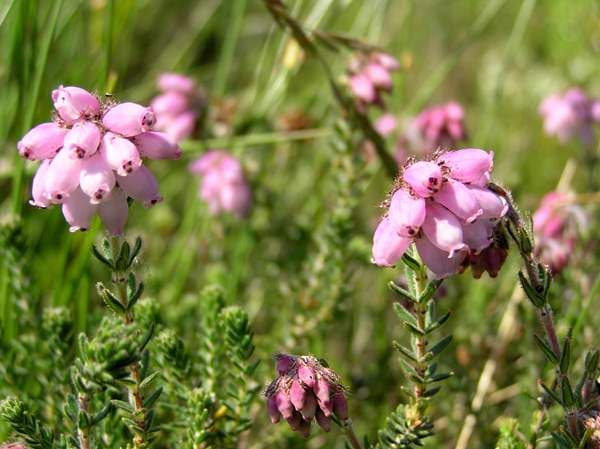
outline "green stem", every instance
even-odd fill
[[[349,419],[342,423],[345,435],[352,449],[362,449],[362,446],[356,434],[355,433],[352,425],[352,421]]]
[[[215,77],[215,84],[213,92],[215,97],[222,97],[225,92],[229,75],[235,54],[236,44],[241,30],[244,14],[246,8],[247,0],[230,0],[230,8],[227,12],[227,26],[225,34],[225,38]]]
[[[89,430],[85,427],[81,427],[78,421],[77,428],[78,426],[77,436],[79,441],[79,445],[80,449],[90,449]],[[79,393],[77,400],[77,404],[80,411],[86,414],[88,413],[88,399],[86,393]]]

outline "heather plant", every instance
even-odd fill
[[[600,446],[600,366],[596,330],[598,326],[598,156],[597,7],[591,0],[455,2],[361,0],[100,1],[6,1],[0,5],[0,226],[0,449],[184,448],[414,448],[588,449]]]

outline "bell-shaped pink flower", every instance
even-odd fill
[[[285,391],[279,390],[275,395],[276,404],[279,411],[285,420],[289,419],[293,417],[294,408],[288,395]]]
[[[101,133],[97,125],[88,121],[81,121],[74,124],[67,134],[64,139],[64,147],[63,151],[67,151],[70,155],[70,157],[82,159],[90,156],[96,152],[99,146],[101,138]]]
[[[32,184],[32,199],[29,203],[34,206],[42,208],[46,208],[52,204],[49,194],[46,189],[46,174],[51,161],[47,159],[42,161],[34,176]]]
[[[376,120],[374,126],[377,132],[381,135],[385,137],[392,133],[397,126],[397,119],[391,114],[384,114]]]
[[[17,147],[20,155],[25,158],[31,160],[42,160],[54,157],[58,151],[63,145],[65,137],[69,130],[53,122],[40,124],[33,128],[18,142]]]
[[[479,219],[470,223],[462,223],[463,237],[465,242],[476,255],[489,246],[492,242],[494,225],[489,220],[483,219]]]
[[[100,152],[110,167],[114,170],[121,176],[127,176],[138,170],[142,166],[142,161],[139,153],[136,147],[131,141],[107,131],[103,138]]]
[[[97,97],[84,89],[74,86],[61,86],[52,92],[52,98],[55,108],[59,115],[67,124],[71,124],[78,120],[92,118],[98,116],[100,112],[100,103]]]
[[[196,84],[194,80],[186,76],[175,73],[164,73],[159,77],[158,82],[158,87],[163,91],[173,91],[185,94],[190,95],[194,94],[196,90]]]
[[[301,414],[304,420],[310,421],[314,418],[317,408],[317,400],[312,392],[308,391],[306,395],[303,406],[301,410]]]
[[[381,89],[388,91],[392,89],[392,79],[390,74],[388,70],[381,65],[377,63],[368,63],[364,69],[364,73],[376,88]]]
[[[405,237],[415,237],[424,221],[426,213],[425,199],[413,196],[404,189],[398,189],[392,196],[389,209],[389,219],[393,227],[400,236]]]
[[[499,219],[503,217],[508,210],[508,204],[506,200],[489,189],[471,185],[466,186],[477,200],[483,212],[480,218],[484,219]]]
[[[316,420],[318,424],[325,432],[329,432],[331,429],[331,418],[327,417],[320,409],[317,409],[315,416]]]
[[[73,232],[81,230],[82,231],[89,229],[91,221],[97,210],[97,206],[90,203],[88,196],[81,191],[81,189],[77,188],[71,192],[69,196],[62,205],[62,211],[65,219],[70,226],[69,231]]]
[[[382,266],[393,266],[404,254],[412,242],[411,238],[398,235],[389,218],[385,216],[378,225],[373,238],[372,257],[372,262],[377,265]]]
[[[119,185],[125,192],[129,196],[135,200],[142,203],[146,207],[150,207],[162,200],[158,187],[158,183],[156,179],[149,169],[142,165],[139,169],[127,176],[117,176],[117,181]]]
[[[198,114],[194,111],[187,111],[170,120],[163,128],[171,139],[177,142],[189,137],[192,135],[195,129],[198,118]]]
[[[374,53],[372,56],[375,61],[389,71],[393,71],[400,70],[401,66],[398,60],[392,56],[386,53],[378,52],[380,53]]]
[[[307,393],[299,380],[293,380],[289,392],[290,400],[297,411],[301,411],[303,408],[307,397]]]
[[[310,367],[302,363],[298,363],[298,369],[297,373],[300,380],[304,385],[310,388],[314,387],[316,383],[316,375],[314,370]],[[286,372],[288,371],[284,371],[284,373]]]
[[[131,138],[131,140],[136,146],[140,156],[152,159],[179,159],[182,153],[180,147],[169,138],[166,133],[149,131],[139,134]]]
[[[106,112],[103,117],[102,122],[104,126],[108,130],[126,137],[131,137],[144,132],[151,131],[155,123],[156,119],[153,110],[135,103],[128,102],[121,103],[113,107]]]
[[[474,194],[461,182],[456,181],[452,179],[449,179],[443,183],[442,188],[432,197],[435,201],[443,205],[455,215],[469,223],[473,221],[478,217],[482,215],[483,211],[478,202]]]
[[[188,109],[189,105],[187,96],[181,93],[174,91],[167,91],[153,99],[150,105],[155,114],[159,116],[163,114],[175,116],[184,112]]]
[[[62,203],[70,196],[68,195],[79,186],[82,163],[81,159],[72,159],[67,151],[60,151],[52,160],[45,174],[45,189],[53,203]]]
[[[348,406],[346,396],[340,392],[338,392],[333,395],[332,399],[333,411],[338,418],[342,420],[348,420]]]
[[[276,368],[279,375],[282,376],[288,373],[293,367],[295,363],[295,357],[287,354],[279,354],[275,356],[276,364]]]
[[[454,179],[466,183],[475,183],[479,181],[481,177],[492,170],[493,166],[493,152],[488,152],[478,149],[463,149],[459,150],[446,152],[439,156],[437,160],[442,163],[449,171],[449,175]]]
[[[99,153],[96,153],[83,161],[80,176],[80,185],[81,189],[89,198],[91,204],[98,204],[102,202],[108,197],[116,182],[114,174],[111,167],[103,156]]]
[[[459,221],[455,215],[443,206],[434,202],[428,202],[426,210],[426,217],[422,227],[423,231],[430,242],[448,254],[449,259],[458,251],[467,249],[467,245],[464,243],[463,236],[462,227]]]
[[[275,424],[279,422],[281,418],[281,414],[278,409],[276,396],[272,396],[267,399],[267,409],[272,423]]]
[[[120,187],[111,190],[109,196],[98,207],[98,212],[104,225],[111,235],[116,236],[124,235],[124,230],[128,217],[128,209],[127,196]]]
[[[432,243],[425,235],[415,241],[415,245],[422,260],[438,279],[442,279],[461,272],[463,267],[462,265],[468,253],[467,251],[460,251],[456,252],[451,256]]]
[[[365,75],[360,73],[350,77],[349,83],[352,93],[360,100],[368,104],[374,103],[377,99],[377,93],[375,88],[371,80]]]
[[[433,162],[425,161],[418,161],[405,168],[403,174],[403,179],[413,190],[418,196],[425,198],[430,196],[437,192],[442,186],[443,177],[440,167]]]

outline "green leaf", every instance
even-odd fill
[[[107,306],[116,313],[120,315],[124,314],[126,311],[125,307],[114,294],[101,283],[97,283],[97,289],[99,294]]]
[[[144,398],[143,402],[144,408],[149,409],[151,408],[162,393],[163,389],[162,387],[159,387],[151,393],[151,394]]]
[[[421,269],[421,264],[415,259],[411,256],[409,254],[405,253],[402,257],[402,261],[408,268],[414,272],[419,272]]]
[[[562,405],[566,408],[570,408],[574,406],[575,402],[573,392],[571,387],[570,382],[567,376],[563,376],[560,383],[562,401]]]
[[[443,278],[438,280],[433,280],[429,282],[426,286],[424,290],[418,299],[418,302],[422,304],[430,300],[436,292],[437,290],[443,282]]]
[[[544,390],[553,400],[559,404],[563,405],[563,401],[561,399],[554,391],[549,388],[542,382],[540,382],[540,385]]]
[[[412,361],[416,363],[420,362],[419,361],[416,354],[411,350],[405,347],[396,341],[391,342],[397,351],[398,350],[403,356]]]
[[[539,294],[531,285],[529,281],[520,270],[518,274],[520,283],[526,295],[536,308],[540,308],[543,307],[546,301],[545,301],[544,297]]]
[[[114,269],[113,263],[111,259],[102,254],[95,245],[92,245],[92,252],[95,257],[102,263],[106,265],[110,270]]]
[[[537,335],[534,334],[534,339],[539,348],[540,348],[546,357],[551,363],[555,365],[558,363],[558,359],[556,355],[545,340]]]
[[[560,365],[560,369],[562,373],[567,373],[569,369],[570,364],[571,352],[571,338],[569,334],[564,340],[561,354]]]
[[[431,347],[429,351],[430,352],[435,356],[439,355],[450,343],[452,340],[452,335],[448,335],[440,340]]]
[[[131,254],[130,247],[127,241],[124,241],[121,247],[119,256],[116,262],[116,267],[117,271],[124,272],[129,268],[130,252]]]
[[[417,301],[410,292],[397,284],[394,281],[390,281],[388,285],[391,289],[407,300],[411,302],[417,302]]]
[[[400,303],[394,303],[394,309],[397,314],[399,318],[408,323],[412,324],[413,326],[417,326],[417,320],[415,316],[407,309]]]
[[[138,235],[135,240],[134,246],[131,252],[128,263],[128,267],[131,267],[135,259],[138,255],[142,247],[142,240]]]
[[[451,315],[451,312],[448,312],[445,314],[440,318],[436,321],[434,322],[425,329],[425,333],[428,334],[432,332],[438,328],[442,325],[448,320]]]

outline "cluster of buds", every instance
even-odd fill
[[[390,55],[385,53],[376,52],[363,55],[358,59],[352,62],[349,72],[349,86],[352,93],[356,99],[360,108],[364,109],[368,106],[374,105],[383,106],[383,94],[391,91],[393,86],[392,73],[400,68],[400,64],[395,58]]]
[[[155,120],[153,109],[129,102],[117,104],[111,100],[102,103],[98,97],[81,88],[72,86],[61,87],[51,92],[56,114],[52,122],[40,124],[28,132],[17,144],[19,154],[26,159],[42,161],[33,180],[31,205],[43,208],[56,204],[61,204],[63,214],[72,232],[88,229],[93,216],[98,213],[109,232],[114,235],[122,234],[128,215],[128,197],[140,202],[149,207],[161,200],[156,179],[142,161],[144,157],[152,159],[178,159],[181,153],[179,147],[170,140],[166,134],[152,131]]]
[[[330,431],[332,416],[343,421],[348,420],[348,409],[345,389],[340,382],[339,376],[333,371],[325,366],[317,359],[311,356],[297,356],[281,354],[276,356],[278,377],[267,387],[265,393],[269,413],[272,423],[278,423],[282,417],[287,421],[291,428],[307,438],[309,434],[313,418],[324,431]]]
[[[590,449],[600,449],[600,412],[595,410],[591,410],[582,416],[582,420],[584,429],[588,432],[587,447]]]
[[[455,151],[435,153],[431,161],[409,161],[398,179],[387,205],[388,211],[378,225],[373,238],[372,254],[374,263],[380,266],[393,266],[404,254],[413,242],[422,260],[439,279],[460,272],[471,264],[475,276],[479,277],[486,270],[492,277],[496,276],[505,259],[507,251],[506,242],[501,236],[498,224],[508,210],[508,202],[488,187],[493,166],[493,154],[479,149],[464,149]]]
[[[251,189],[243,171],[240,161],[223,150],[212,150],[207,152],[190,164],[189,168],[191,172],[202,177],[199,190],[199,196],[208,204],[210,213],[217,214],[223,212],[231,213],[241,217],[246,216],[250,210],[252,199]]]
[[[555,273],[562,271],[568,263],[575,246],[579,229],[585,226],[586,221],[585,213],[581,207],[573,203],[572,198],[567,193],[550,192],[543,198],[540,206],[533,216],[533,227],[535,238],[535,254],[543,264],[547,265]]]
[[[594,140],[593,123],[600,123],[600,99],[589,98],[580,88],[572,88],[561,94],[554,94],[547,97],[543,100],[539,108],[539,112],[542,116],[544,120],[544,129],[547,134],[551,136],[556,136],[563,143],[574,137],[579,137],[583,144],[588,145],[592,145]]]
[[[173,141],[178,142],[191,136],[195,129],[203,103],[203,98],[194,80],[186,76],[174,73],[163,73],[158,80],[158,86],[162,93],[151,101],[151,106],[156,116],[156,129],[165,132]]]

